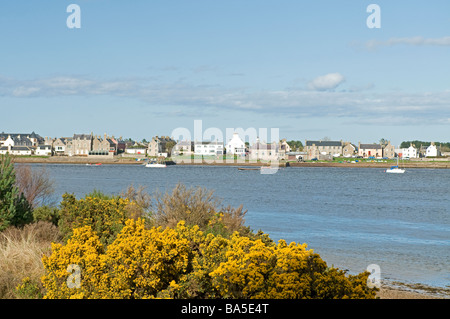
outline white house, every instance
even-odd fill
[[[250,146],[249,153],[249,159],[252,160],[276,161],[280,160],[279,151],[279,146],[278,144],[274,142],[269,144],[269,143],[260,142],[258,138],[255,143]]]
[[[32,155],[32,150],[30,147],[24,146],[4,146],[0,147],[0,154],[4,154],[8,153],[11,155]]]
[[[147,153],[147,147],[141,146],[143,147],[136,146],[135,147],[127,148],[126,148],[125,152],[126,154],[141,155],[146,155]]]
[[[11,146],[11,147],[15,145],[13,144],[15,144],[13,139],[12,139],[10,135],[8,135],[8,137],[2,144],[2,146]]]
[[[194,144],[194,155],[212,155],[214,156],[219,155],[223,155],[224,151],[224,147],[222,142],[215,141],[209,142],[197,142],[197,140]]]
[[[229,154],[241,156],[245,156],[245,144],[243,140],[240,137],[238,133],[234,133],[232,138],[230,140],[226,145],[226,150],[228,155]]]
[[[35,154],[37,155],[44,156],[51,156],[52,154],[52,146],[50,145],[38,145],[36,148]]]
[[[439,156],[439,152],[437,147],[436,146],[434,142],[432,142],[430,146],[427,147],[426,152],[426,157],[434,157]]]
[[[176,145],[172,148],[172,155],[175,156],[188,155],[192,155],[193,153],[194,142],[186,140],[182,141],[178,141]]]
[[[409,148],[404,148],[400,149],[399,155],[400,153],[403,158],[418,158],[418,152],[417,148],[416,148],[411,144]]]

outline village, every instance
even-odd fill
[[[177,141],[168,136],[153,136],[150,141],[134,141],[130,139],[117,138],[106,134],[102,136],[93,134],[75,134],[69,137],[43,137],[34,132],[26,134],[16,133],[0,133],[0,154],[7,154],[24,157],[29,156],[53,157],[60,156],[94,159],[130,158],[140,160],[151,158],[191,158],[195,157],[208,158],[217,158],[225,156],[232,156],[239,159],[245,158],[250,161],[299,161],[331,161],[335,158],[362,159],[393,159],[399,157],[407,160],[411,159],[449,157],[450,152],[441,151],[441,147],[432,142],[427,146],[416,147],[412,144],[407,148],[396,147],[389,141],[383,139],[378,143],[354,143],[343,141],[333,141],[328,139],[318,140],[305,140],[305,142],[293,143],[283,139],[278,142],[268,143],[257,139],[251,144],[245,142],[238,133],[234,133],[231,139],[225,143],[218,141],[189,141],[185,140]]]

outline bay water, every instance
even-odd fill
[[[389,282],[418,283],[436,287],[450,287],[450,169],[409,169],[403,174],[387,174],[380,168],[289,167],[280,169],[274,174],[264,174],[251,170],[242,171],[233,166],[202,166],[176,165],[165,168],[147,168],[141,165],[108,165],[94,166],[63,164],[31,164],[36,168],[44,166],[55,184],[55,201],[60,202],[65,192],[72,193],[79,198],[96,189],[108,194],[119,194],[130,185],[145,186],[149,193],[158,190],[162,192],[171,191],[179,182],[193,188],[198,186],[214,191],[215,196],[221,199],[223,205],[237,207],[242,204],[247,211],[245,224],[255,231],[261,229],[276,241],[283,238],[288,242],[306,243],[331,266],[347,269],[350,274],[361,273],[371,264],[380,266],[381,280]]]

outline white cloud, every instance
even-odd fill
[[[345,79],[340,73],[330,73],[325,75],[316,78],[308,84],[308,88],[314,90],[320,91],[324,91],[334,89],[346,80]]]
[[[152,112],[171,113],[175,116],[190,112],[213,113],[219,110],[228,110],[232,112],[250,112],[271,116],[286,116],[296,118],[319,117],[345,117],[368,123],[388,125],[387,118],[399,118],[403,124],[418,123],[448,124],[450,116],[450,91],[414,93],[408,92],[376,92],[364,90],[333,90],[345,80],[339,73],[319,77],[310,83],[314,89],[251,90],[247,88],[197,85],[185,83],[163,83],[156,81],[140,79],[115,79],[110,81],[73,76],[26,80],[0,78],[0,97],[30,98],[63,97],[77,96],[90,97],[101,96],[122,97],[143,102]]]
[[[420,46],[450,46],[450,36],[443,37],[439,38],[426,38],[419,36],[414,37],[391,38],[385,41],[373,40],[366,42],[366,47],[369,49],[374,49],[381,46],[407,45]]]

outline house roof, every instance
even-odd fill
[[[37,135],[34,131],[30,134],[31,133],[3,133],[5,132],[0,133],[0,140],[5,140],[9,138],[7,137],[11,137],[13,140],[15,144],[32,144],[32,142],[29,138],[33,138],[37,139],[38,143],[40,143],[44,141],[44,137],[43,139],[38,133]]]
[[[195,142],[192,141],[180,141],[175,145],[191,145]]]
[[[93,134],[74,134],[73,137],[73,139],[91,139],[92,135]]]
[[[223,147],[223,142],[213,141],[205,141],[197,142],[196,140],[195,145],[222,145]]]
[[[379,144],[360,144],[360,149],[382,149],[382,146]]]
[[[342,146],[342,142],[340,141],[306,141],[306,146],[312,146],[314,143],[317,146],[328,146],[326,147],[333,146]]]
[[[351,143],[346,144],[344,147],[348,147],[349,146],[356,150],[357,147],[353,144]]]
[[[10,148],[12,149],[10,150],[15,151],[24,151],[22,150],[30,151],[30,148],[26,146],[14,146]],[[0,150],[8,150],[8,146],[4,146],[0,148]]]
[[[277,143],[273,144],[274,143],[269,144],[265,143],[257,142],[253,144],[249,147],[252,150],[273,150],[278,151],[279,147],[279,146]]]

